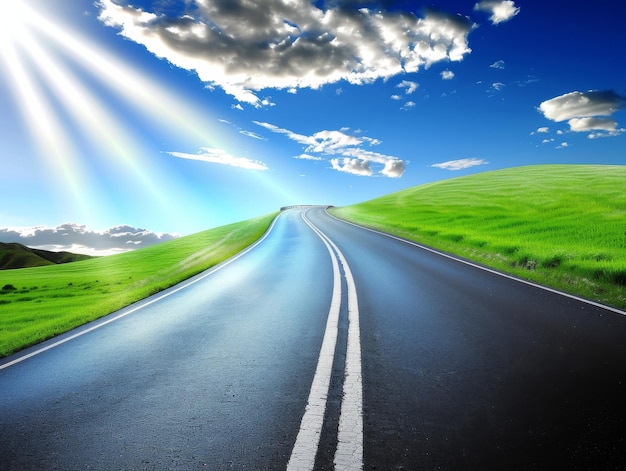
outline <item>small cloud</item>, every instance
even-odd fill
[[[539,133],[547,133],[549,132],[549,128],[547,127],[539,127],[536,132]]]
[[[566,148],[570,145],[566,142],[562,142],[559,146],[556,147],[556,149]]]
[[[546,139],[542,140],[542,143],[545,144],[549,143],[554,142],[555,139],[553,138],[548,138],[550,139]]]
[[[498,60],[489,66],[490,68],[499,69],[505,69],[505,62],[502,60]]]
[[[453,79],[455,75],[452,71],[448,70],[445,70],[441,72],[441,78],[444,80],[449,80]]]
[[[333,169],[338,171],[352,174],[362,176],[372,176],[373,172],[368,161],[364,160],[347,158],[339,159],[335,158],[330,161]]]
[[[304,160],[319,161],[323,160],[321,157],[309,155],[310,154],[304,154],[305,153],[292,157],[295,159]]]
[[[415,107],[416,105],[416,103],[412,101],[407,101],[401,108],[404,110],[409,110]]]
[[[167,152],[167,154],[177,158],[201,161],[205,162],[225,165],[242,168],[250,170],[268,170],[268,167],[264,163],[246,158],[242,157],[236,157],[229,154],[224,150],[220,149],[203,147],[197,154],[191,154],[179,152]]]
[[[514,0],[485,0],[478,3],[474,7],[474,11],[482,11],[491,13],[490,20],[493,24],[497,24],[508,21],[518,14],[521,8],[515,6]]]
[[[236,103],[238,104],[231,105],[232,110],[233,109],[236,109],[242,111],[243,111],[244,108],[243,107],[240,103]]]
[[[248,137],[249,137],[260,140],[265,140],[267,139],[251,131],[244,130],[240,130],[239,133]]]
[[[405,94],[409,95],[414,93],[417,89],[419,86],[419,84],[415,82],[404,80],[395,87],[399,88],[401,88],[405,89]]]
[[[600,130],[610,133],[620,133],[624,130],[617,130],[617,122],[610,118],[586,117],[582,117],[580,118],[573,118],[568,121],[571,131],[578,132],[584,132]]]
[[[498,82],[492,83],[491,90],[496,91],[500,91],[506,86],[504,83]]]
[[[393,95],[392,94],[391,99],[397,101],[402,99],[402,97],[398,95]]]
[[[483,159],[473,158],[465,158],[456,160],[448,161],[431,165],[433,167],[442,169],[447,170],[456,171],[469,168],[471,167],[489,164],[490,163]]]
[[[338,88],[335,92],[336,95],[338,96],[342,94],[343,93],[343,89],[342,88]]]

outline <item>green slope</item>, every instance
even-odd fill
[[[80,261],[93,258],[87,255],[77,254],[67,252],[54,252],[30,248],[18,243],[0,243],[0,270],[7,269],[27,268]]]
[[[130,252],[66,264],[0,271],[0,356],[4,356],[100,317],[169,287],[215,265],[246,248],[259,238],[268,228],[275,214],[213,229]]]
[[[622,308],[626,307],[626,166],[572,165],[539,165],[488,172],[422,185],[359,204],[331,210],[337,216],[410,239],[539,283]]]

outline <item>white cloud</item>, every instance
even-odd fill
[[[244,130],[240,130],[239,133],[248,137],[250,137],[259,140],[265,140],[265,138],[251,131]]]
[[[611,90],[606,91],[594,91],[582,92],[574,91],[545,101],[540,104],[539,109],[546,118],[557,122],[579,117],[598,116],[609,116],[616,111],[622,108],[626,107],[626,98],[620,96]]]
[[[445,70],[441,72],[441,78],[444,80],[449,80],[453,79],[455,75],[452,71],[448,70]]]
[[[265,89],[286,89],[292,92],[301,88],[316,88],[343,80],[353,84],[368,83],[380,78],[387,79],[402,73],[413,73],[438,61],[460,61],[469,53],[468,34],[475,26],[467,17],[428,10],[422,18],[413,14],[381,9],[371,10],[358,5],[342,4],[321,9],[311,0],[266,0],[262,2],[208,1],[202,0],[188,1],[186,13],[175,17],[130,6],[128,1],[98,0],[99,18],[103,23],[119,30],[121,35],[146,47],[148,51],[178,67],[195,72],[210,87],[219,87],[239,101],[256,106],[265,106],[257,93]]]
[[[612,132],[616,131],[617,122],[610,118],[584,117],[580,118],[573,118],[568,121],[571,130],[577,132],[584,132],[594,130],[602,130]]]
[[[490,68],[501,69],[505,69],[505,62],[502,60],[498,60],[489,66]]]
[[[229,154],[224,150],[220,149],[203,147],[197,154],[191,154],[179,152],[168,152],[166,153],[178,158],[201,161],[206,162],[227,165],[252,170],[267,170],[268,168],[264,163],[246,158],[242,157],[236,157]]]
[[[483,159],[473,158],[465,158],[456,160],[448,161],[431,165],[433,167],[442,169],[447,170],[456,171],[469,168],[474,166],[485,165],[489,163]]]
[[[335,158],[330,161],[333,169],[339,171],[362,176],[372,176],[373,172],[368,161],[364,160],[346,158],[340,159]]]
[[[491,13],[490,19],[493,24],[497,24],[508,21],[519,13],[520,8],[515,6],[514,0],[485,0],[476,4],[474,8],[477,11],[483,11]]]
[[[407,110],[414,108],[416,105],[416,103],[412,101],[408,101],[401,107],[402,109]]]
[[[419,86],[419,84],[415,82],[404,80],[395,87],[399,88],[404,88],[405,90],[405,94],[409,95],[414,93],[417,89]]]
[[[348,129],[319,131],[309,136],[304,135],[264,122],[254,121],[254,123],[276,133],[285,135],[290,139],[304,146],[304,152],[299,158],[311,160],[315,157],[339,155],[344,158],[334,158],[330,160],[332,168],[339,171],[365,176],[371,176],[375,175],[372,165],[380,167],[378,174],[389,177],[396,178],[403,175],[405,168],[405,162],[398,158],[369,150],[363,146],[373,147],[382,144],[380,140],[361,135],[357,136],[347,134]],[[312,157],[311,154],[320,154]]]
[[[626,107],[626,98],[619,95],[612,90],[600,91],[591,91],[585,92],[574,91],[542,102],[539,106],[539,111],[548,119],[558,122],[567,120],[571,131],[578,132],[603,131],[589,136],[590,138],[614,136],[620,134],[625,130],[617,128],[617,121],[607,117],[617,111]]]
[[[492,84],[491,89],[494,91],[499,91],[503,89],[506,85],[504,83],[498,82],[496,82]]]
[[[399,95],[392,95],[391,98],[392,100],[396,100],[397,101],[402,99],[403,98]]]
[[[566,148],[570,145],[566,142],[562,142],[559,146],[555,147],[558,149],[562,148]]]
[[[322,158],[318,156],[313,156],[308,154],[304,154],[304,153],[293,157],[296,159],[304,160],[319,161],[323,160]]]
[[[0,229],[0,242],[10,243],[15,242],[33,248],[52,251],[65,251],[90,255],[110,255],[149,246],[179,237],[178,234],[166,233],[156,233],[148,230],[126,225],[117,226],[101,231],[90,229],[83,225],[72,223],[66,223],[56,227],[37,226],[33,227],[7,228]]]
[[[547,133],[549,132],[549,128],[547,127],[539,127],[536,132],[539,133]]]

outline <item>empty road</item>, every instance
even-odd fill
[[[120,470],[271,469],[485,470],[626,469],[626,316],[622,313],[537,287],[332,218],[320,207],[285,210],[259,243],[233,259],[178,286],[82,328],[0,361],[0,469]]]

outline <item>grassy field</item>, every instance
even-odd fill
[[[349,207],[335,208],[331,211],[337,216],[410,239],[539,283],[620,308],[626,308],[626,166],[564,165],[541,165],[500,170],[426,184]]]
[[[267,230],[275,214],[213,229],[131,252],[66,264],[11,270],[0,271],[0,356],[5,356],[20,349],[67,331],[167,288],[215,265],[237,253],[254,242]]]

